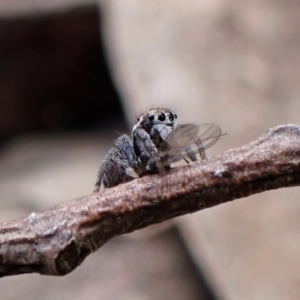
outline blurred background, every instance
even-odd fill
[[[0,0],[0,221],[23,217],[34,211],[43,211],[63,202],[92,192],[99,164],[119,134],[128,132],[139,113],[156,106],[169,106],[177,112],[179,122],[216,123],[227,133],[207,154],[212,155],[253,141],[273,126],[290,123],[299,124],[300,98],[300,9],[298,1],[241,0],[158,1],[112,0],[95,2],[91,0]],[[223,205],[111,240],[73,272],[62,278],[47,277],[34,274],[0,278],[1,299],[196,299],[205,300],[234,299],[300,299],[300,214],[299,187],[269,192]]]

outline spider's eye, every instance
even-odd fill
[[[149,115],[149,121],[153,121],[154,119],[154,115]]]
[[[160,121],[164,121],[166,118],[165,114],[161,113],[158,115],[158,120]]]
[[[174,120],[174,116],[173,113],[171,113],[167,116],[169,116],[169,120],[172,122]]]
[[[177,119],[177,114],[174,114],[175,119]]]
[[[141,120],[140,119],[140,117],[137,117],[137,121]]]

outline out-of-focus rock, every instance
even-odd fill
[[[216,0],[212,1],[172,1],[166,2],[123,0],[102,1],[104,16],[104,34],[111,66],[116,83],[124,97],[129,120],[134,120],[134,115],[152,106],[169,106],[175,109],[179,116],[179,122],[218,123],[227,134],[208,152],[215,153],[251,141],[273,126],[288,123],[299,123],[300,95],[300,31],[299,4],[294,1],[276,2],[267,0],[261,1]],[[199,265],[204,269],[220,299],[300,299],[299,281],[300,247],[299,188],[271,192],[232,203],[179,219],[181,231]]]

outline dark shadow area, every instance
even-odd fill
[[[44,131],[93,128],[106,123],[108,118],[122,117],[122,110],[118,94],[112,81],[104,55],[104,47],[101,41],[99,28],[100,18],[98,11],[98,6],[88,6],[59,13],[12,19],[0,19],[0,138],[10,137],[15,134],[30,131]]]

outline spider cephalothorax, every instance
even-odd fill
[[[168,109],[156,108],[158,109],[153,109],[146,112],[146,113],[142,114],[137,118],[137,122],[133,128],[133,134],[139,128],[141,128],[147,132],[151,138],[154,144],[158,147],[160,142],[166,139],[167,136],[173,131],[176,119],[177,119],[177,115]]]
[[[152,109],[141,115],[137,118],[137,123],[133,126],[132,134],[133,148],[139,164],[140,169],[139,172],[141,174],[149,172],[158,172],[163,175],[164,169],[162,159],[159,155],[160,149],[164,147],[167,138],[174,129],[175,121],[177,119],[177,115],[168,109],[158,108],[156,109]]]

